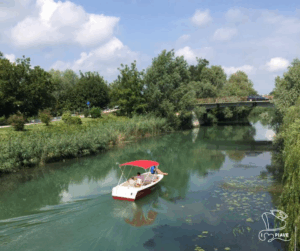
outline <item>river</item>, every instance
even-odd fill
[[[269,192],[268,188],[273,186],[273,179],[266,171],[266,166],[271,164],[271,151],[268,146],[257,142],[269,140],[273,132],[258,122],[251,126],[226,126],[206,127],[149,138],[116,147],[101,155],[58,163],[49,164],[44,167],[28,170],[2,177],[0,188],[0,251],[45,251],[49,250],[62,251],[148,250],[214,250],[262,250],[267,251],[284,250],[283,241],[260,241],[257,234],[265,228],[261,215],[277,207],[278,194]],[[139,159],[146,159],[159,161],[161,171],[168,172],[154,193],[136,202],[117,201],[112,199],[111,190],[117,184],[121,174],[118,164]],[[141,170],[133,167],[130,176]]]

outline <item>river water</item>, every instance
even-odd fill
[[[259,241],[258,232],[266,228],[260,215],[277,207],[278,194],[269,192],[268,188],[273,186],[272,178],[266,171],[266,166],[271,164],[271,154],[269,146],[258,142],[269,140],[272,132],[258,122],[251,126],[231,126],[203,127],[189,131],[179,132],[146,139],[120,146],[100,155],[81,159],[57,163],[7,176],[1,178],[0,199],[0,251],[45,251],[49,250],[62,251],[148,250],[257,250],[271,251],[276,250],[284,250],[283,241]],[[136,202],[117,201],[112,199],[111,190],[117,184],[121,174],[118,164],[139,159],[146,159],[159,161],[161,171],[168,172],[154,193]],[[134,167],[129,175],[134,175],[140,169]],[[124,172],[128,175],[130,168]]]

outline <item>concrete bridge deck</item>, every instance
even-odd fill
[[[227,107],[245,106],[252,107],[258,106],[265,107],[274,107],[274,103],[269,101],[239,101],[237,102],[232,102],[214,103],[199,103],[195,105],[197,106],[206,107],[206,109],[220,108]]]

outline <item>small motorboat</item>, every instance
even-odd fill
[[[156,185],[162,180],[164,175],[160,174],[151,174],[150,170],[146,170],[154,166],[158,167],[159,163],[154,161],[146,160],[138,160],[130,162],[119,165],[120,169],[122,170],[122,174],[119,181],[117,186],[112,189],[112,195],[113,199],[120,200],[135,201],[149,194],[154,190]],[[120,183],[124,173],[121,167],[123,166],[132,166],[143,168],[145,172],[138,177],[136,181],[132,179],[127,180],[121,184]]]

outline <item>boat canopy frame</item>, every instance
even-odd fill
[[[119,165],[120,170],[121,169],[122,174],[119,180],[118,185],[119,187],[119,185],[124,173],[122,169],[121,168],[121,166],[131,166],[131,167],[130,171],[126,180],[128,180],[128,178],[133,166],[143,168],[145,170],[144,174],[145,173],[147,172],[145,171],[153,166],[158,167],[159,165],[159,163],[155,161],[147,160],[137,160],[135,161],[129,162],[122,164]],[[145,181],[149,175],[148,173],[148,176],[145,178],[144,179],[142,184],[141,185],[142,187],[145,182]],[[125,178],[125,175],[124,176]]]

